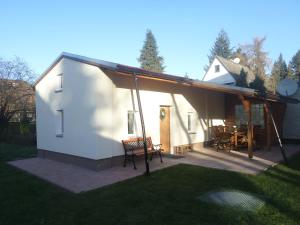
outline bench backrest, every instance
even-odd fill
[[[137,138],[133,138],[126,140],[122,140],[122,143],[125,151],[133,150],[142,149],[144,148],[144,144],[142,136]],[[152,141],[151,137],[146,137],[147,148],[153,148]]]

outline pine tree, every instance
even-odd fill
[[[237,76],[236,84],[237,86],[242,87],[248,87],[248,84],[247,79],[248,75],[247,72],[244,71],[244,69],[242,69],[238,77]]]
[[[227,33],[222,29],[219,33],[212,48],[210,50],[210,54],[208,55],[209,65],[206,65],[204,69],[207,71],[210,65],[216,56],[221,56],[221,57],[229,59],[232,55],[232,49],[230,46],[230,41]]]
[[[147,30],[146,37],[140,56],[138,59],[140,63],[141,68],[151,71],[160,73],[164,71],[164,64],[163,66],[164,61],[163,57],[159,56],[159,54],[157,44],[154,36],[151,30]]]
[[[278,84],[281,80],[286,78],[288,75],[288,69],[286,63],[283,59],[283,57],[281,53],[278,58],[274,63],[272,70],[272,74],[271,75],[273,83],[273,92],[274,90],[274,93],[277,88]]]
[[[292,74],[292,78],[298,80],[299,80],[300,76],[300,50],[297,51],[297,52],[292,58],[291,62],[290,62]]]
[[[266,90],[265,83],[264,79],[260,78],[262,77],[260,76],[257,74],[256,73],[255,78],[249,85],[250,88],[261,91],[263,93],[265,93],[267,89]]]

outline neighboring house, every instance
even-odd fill
[[[250,83],[253,79],[254,81],[254,76],[250,69],[243,65],[239,64],[239,59],[237,58],[233,60],[224,58],[217,55],[209,67],[206,73],[203,78],[203,81],[207,81],[216,83],[221,84],[232,85],[236,85],[238,79],[242,70],[246,73],[247,73],[247,83]]]
[[[231,119],[234,108],[226,109],[226,99],[235,99],[239,96],[243,96],[250,101],[270,101],[275,104],[283,104],[278,96],[272,95],[263,96],[251,89],[211,83],[165,74],[156,73],[137,68],[76,55],[68,53],[62,53],[35,83],[36,96],[37,132],[37,147],[39,156],[76,164],[97,170],[109,167],[113,165],[120,165],[123,159],[124,152],[121,141],[132,137],[142,136],[134,78],[137,77],[143,114],[147,136],[151,136],[154,143],[162,143],[166,153],[174,154],[174,147],[187,144],[192,144],[194,150],[200,150],[205,142],[210,140],[211,136],[210,131],[210,126],[223,124],[227,119]]]

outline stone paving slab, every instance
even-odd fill
[[[129,164],[125,168],[121,166],[115,167],[97,172],[76,166],[55,161],[47,159],[37,158],[31,158],[27,159],[19,160],[9,162],[7,163],[27,172],[59,186],[74,193],[84,192],[129,179],[143,174],[145,170],[143,159],[137,163],[138,170],[134,170],[131,164]],[[270,151],[255,151],[253,159],[249,159],[245,151],[237,152],[232,150],[230,153],[222,151],[218,152],[210,149],[200,149],[199,152],[190,152],[183,158],[176,159],[172,158],[164,157],[164,162],[161,164],[159,159],[155,158],[150,162],[150,170],[153,171],[165,168],[179,164],[187,164],[212,168],[239,172],[249,174],[256,174],[267,169],[268,167],[276,165],[282,158],[279,148],[274,148]],[[292,145],[287,148],[288,149],[287,154],[289,158],[292,154],[300,153],[300,146]]]
[[[229,152],[221,151],[218,152],[210,149],[205,148],[196,153],[193,152],[188,154],[186,157],[181,160],[180,162],[195,165],[199,165],[207,167],[226,170],[249,174],[255,175],[269,168],[269,167],[277,165],[279,162],[284,161],[279,147],[272,147],[271,151],[263,150],[258,150],[254,152],[254,157],[251,159],[248,158],[247,150],[237,151],[233,151]],[[296,154],[300,154],[300,145],[285,145],[286,150],[286,154],[288,158]]]
[[[48,159],[38,158],[29,158],[20,160],[8,162],[8,164],[12,165],[27,172],[36,176],[59,186],[74,193],[78,193],[91,190],[108,185],[122,181],[141,175],[145,172],[145,167],[142,161],[137,162],[137,170],[134,170],[132,165],[128,164],[125,168],[123,166],[115,167],[100,171],[94,171],[77,166],[56,161]],[[153,171],[175,165],[180,163],[173,159],[165,158],[163,163],[160,163],[160,160],[154,158],[151,163],[150,170]]]

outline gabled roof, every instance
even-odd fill
[[[261,95],[258,91],[253,89],[234,86],[218,84],[210,82],[202,81],[197,80],[163,73],[159,73],[153,72],[139,68],[106,61],[96,59],[73,54],[65,52],[63,52],[47,69],[37,80],[34,85],[35,87],[51,69],[63,58],[71,59],[72,60],[83,63],[96,66],[102,69],[112,71],[121,76],[124,75],[135,75],[140,78],[153,79],[164,82],[170,82],[176,84],[209,90],[222,93],[226,93],[230,94],[241,95],[248,97],[260,98],[271,101],[281,101],[280,97],[276,95],[269,94],[266,96]]]
[[[233,77],[236,81],[237,80],[239,76],[241,71],[244,70],[248,75],[248,79],[254,79],[254,75],[250,69],[249,68],[238,63],[236,63],[229,59],[226,59],[220,56],[216,56],[216,57],[225,68]]]
[[[83,56],[70,53],[66,52],[62,52],[54,61],[39,77],[35,82],[34,85],[35,86],[39,83],[50,70],[63,58],[67,58],[80,62],[85,63],[96,66],[110,67],[113,68],[118,64],[110,62],[93,58],[91,58]]]

